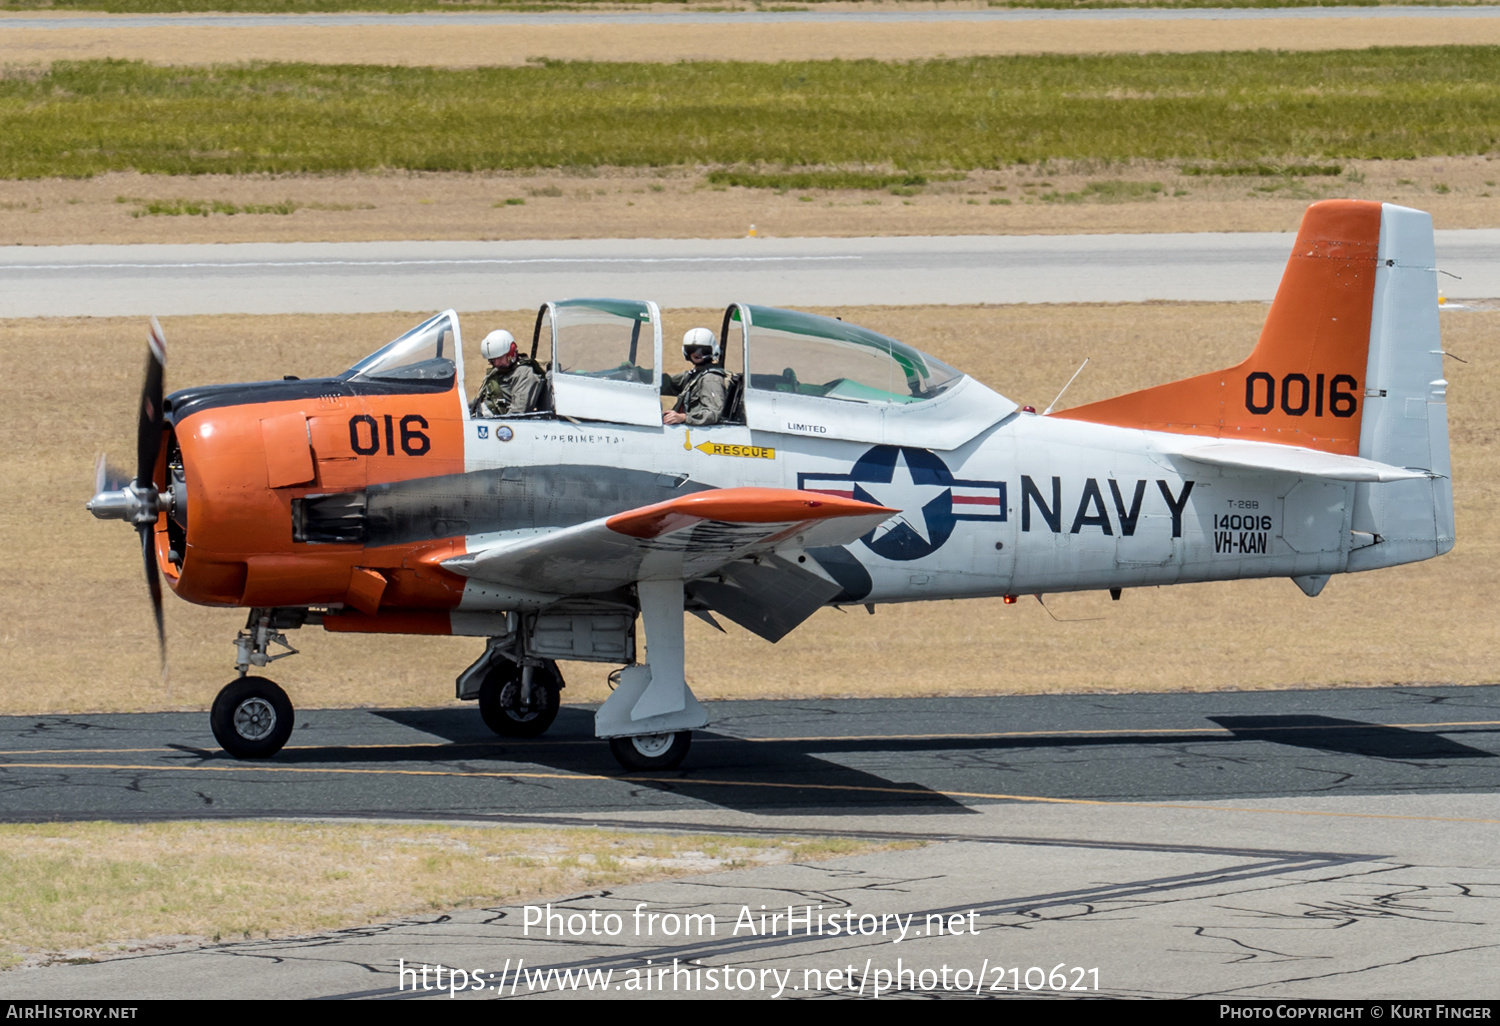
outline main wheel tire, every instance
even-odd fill
[[[237,759],[259,759],[272,757],[285,745],[295,727],[293,705],[285,692],[273,681],[257,677],[244,677],[232,682],[221,689],[212,706],[210,721],[213,734],[223,750]]]
[[[628,771],[654,770],[675,768],[683,761],[690,747],[691,731],[614,738],[610,739],[611,752],[620,764]]]
[[[539,737],[549,729],[558,714],[560,703],[561,676],[552,660],[534,671],[530,707],[521,707],[521,667],[505,659],[490,670],[480,688],[479,707],[483,720],[492,731],[503,737],[526,738]]]

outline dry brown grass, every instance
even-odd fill
[[[710,186],[699,169],[603,170],[596,174],[407,174],[174,177],[116,173],[83,180],[0,181],[0,244],[144,243],[662,237],[736,237],[753,225],[764,236],[823,236],[1220,231],[1293,231],[1311,200],[1336,196],[1395,202],[1431,211],[1439,228],[1500,227],[1500,166],[1491,155],[1391,161],[1342,161],[1342,176],[1315,178],[1210,177],[1182,175],[1177,165],[1145,162],[1115,165],[1070,162],[969,173],[964,181],[933,183],[911,197],[880,190],[775,190]],[[133,216],[147,201],[185,200],[267,205],[290,201],[304,205],[289,215]],[[1061,199],[1098,183],[1144,183],[1143,196],[1126,202]]]
[[[1469,683],[1494,681],[1500,642],[1493,611],[1500,602],[1500,542],[1496,542],[1496,474],[1500,440],[1491,399],[1500,385],[1493,348],[1500,310],[1444,313],[1445,346],[1469,362],[1448,361],[1458,538],[1454,553],[1427,563],[1334,579],[1319,600],[1309,600],[1286,581],[1255,581],[1131,591],[1118,604],[1094,593],[1048,598],[1057,623],[1036,603],[944,602],[882,607],[877,613],[824,611],[775,647],[730,625],[727,638],[689,617],[688,675],[702,698],[874,696],[1290,687],[1418,681]],[[0,712],[19,713],[205,708],[232,673],[233,641],[242,613],[199,608],[167,597],[171,685],[157,678],[152,627],[133,536],[118,523],[93,521],[84,511],[95,452],[130,453],[144,326],[134,319],[0,321],[0,401],[19,440],[0,459],[18,509],[0,524]],[[1067,396],[1075,404],[1236,361],[1252,346],[1266,309],[1260,304],[846,308],[830,312],[901,337],[974,374],[1019,402],[1045,406],[1085,355],[1093,362]],[[326,373],[342,367],[408,325],[410,315],[199,317],[169,319],[172,385]],[[273,674],[301,706],[413,706],[452,702],[452,677],[479,653],[478,640],[332,635],[307,629],[292,637],[305,654],[276,664]],[[569,702],[602,701],[605,666],[567,665]],[[717,311],[672,311],[667,332],[717,320]],[[529,312],[467,314],[467,324],[529,324]]]
[[[755,838],[702,835],[627,834],[587,829],[548,830],[408,824],[183,821],[145,824],[77,823],[0,826],[0,965],[79,960],[144,949],[316,932],[468,907],[513,906],[578,891],[755,865],[822,859],[879,850],[885,846],[838,838]]]
[[[59,60],[118,58],[179,65],[260,61],[467,67],[523,64],[536,59],[660,62],[733,59],[766,61],[869,58],[885,60],[1037,53],[1177,52],[1268,49],[1291,50],[1360,49],[1373,46],[1500,44],[1500,23],[1493,19],[1429,18],[1366,18],[1352,16],[1314,19],[1082,21],[946,22],[735,23],[731,28],[716,24],[392,25],[346,26],[171,26],[45,29],[25,28],[23,20],[8,20],[0,45],[0,64],[34,65]]]

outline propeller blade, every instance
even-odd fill
[[[164,416],[162,410],[166,353],[164,336],[156,318],[152,316],[148,338],[148,353],[142,390],[138,427],[138,456],[135,481],[140,485],[152,485],[156,462],[160,449]]]
[[[121,489],[130,482],[131,478],[118,468],[108,462],[106,454],[101,452],[96,458],[95,473],[95,494],[106,491],[112,491]]]
[[[163,594],[158,571],[153,525],[142,525],[139,529],[145,573],[150,594],[157,633],[162,664],[165,668],[166,657],[163,604]]]

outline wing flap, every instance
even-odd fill
[[[736,561],[724,567],[712,578],[691,582],[687,593],[742,627],[773,643],[778,641],[842,591],[842,587],[773,554],[754,561]]]
[[[568,528],[497,537],[470,552],[443,561],[444,568],[461,575],[497,585],[563,595],[605,591],[642,580],[694,580],[749,554],[771,550],[782,544],[840,544],[860,537],[898,511],[850,499],[788,489],[732,488],[695,493]]]

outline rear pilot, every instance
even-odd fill
[[[719,423],[724,413],[728,391],[729,376],[720,364],[722,355],[720,343],[712,331],[703,327],[695,327],[684,334],[682,345],[683,356],[693,365],[689,370],[662,378],[662,395],[679,397],[673,409],[662,414],[662,423],[669,425],[707,426]]]

